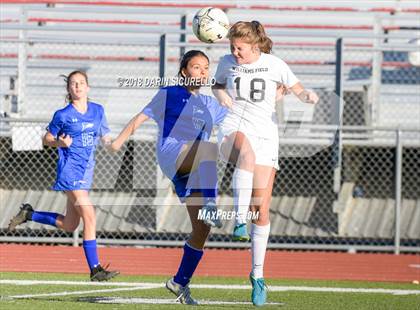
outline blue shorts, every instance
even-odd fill
[[[159,164],[162,170],[167,177],[172,180],[177,174],[176,163],[182,148],[187,142],[185,141],[179,141],[173,138],[169,137],[165,139],[164,144],[158,144],[157,149],[157,156]]]
[[[186,141],[179,141],[175,139],[168,137],[165,141],[162,146],[157,148],[157,155],[160,167],[165,175],[171,180],[174,185],[176,193],[182,203],[184,203],[186,198],[195,192],[203,192],[200,188],[199,178],[198,171],[195,171],[188,174],[181,175],[177,173],[176,162],[183,146],[188,142]]]
[[[198,171],[197,170],[187,174],[181,175],[177,175],[171,180],[174,185],[176,193],[182,203],[185,203],[186,198],[190,196],[193,193],[197,193],[195,192],[201,193],[202,191],[200,188]]]
[[[53,187],[53,190],[60,191],[85,190],[90,190],[93,182],[94,165],[95,164],[91,162],[87,163],[88,162],[83,163],[75,161],[68,158],[64,164],[59,162],[59,166],[61,164],[60,169],[57,169],[57,176],[56,181]]]

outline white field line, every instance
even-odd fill
[[[123,291],[130,291],[146,289],[151,289],[155,287],[141,286],[139,287],[126,287],[122,288],[104,289],[99,290],[77,291],[68,291],[53,293],[32,294],[8,296],[8,298],[16,299],[23,298],[44,297],[60,296],[77,295],[96,293],[105,293]]]
[[[94,300],[95,303],[116,304],[179,304],[178,300],[172,299],[161,299],[139,298],[132,298],[107,297],[103,298]],[[217,301],[203,300],[199,300],[199,305],[252,305],[251,302],[227,301]],[[284,305],[284,303],[268,302],[264,305]]]
[[[95,282],[73,281],[60,281],[38,280],[0,280],[0,284],[19,285],[59,285],[92,286],[101,286],[132,287],[136,289],[145,289],[162,288],[166,285],[162,283],[150,283],[128,282]],[[298,291],[317,292],[355,293],[374,293],[398,295],[407,295],[420,294],[420,290],[390,289],[385,289],[379,288],[375,289],[359,288],[348,288],[326,287],[290,286],[269,286],[268,292]],[[189,287],[199,289],[219,289],[242,290],[251,290],[251,285],[230,285],[208,284],[191,284]]]
[[[110,286],[127,287],[131,287],[135,286],[138,287],[145,286],[149,287],[152,286],[157,288],[165,286],[164,284],[157,282],[153,283],[125,282],[99,282],[77,281],[72,281],[50,280],[13,280],[1,279],[0,284],[23,285],[65,285],[88,286]]]

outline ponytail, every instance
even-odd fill
[[[272,41],[266,34],[265,30],[263,26],[260,22],[256,21],[252,21],[251,23],[253,28],[253,31],[255,31],[256,35],[259,39],[258,45],[261,52],[269,54],[271,53],[272,49],[273,42]]]

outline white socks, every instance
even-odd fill
[[[237,168],[233,172],[233,183],[232,181],[234,199],[234,203],[236,214],[236,225],[242,224],[247,222],[247,217],[252,197],[253,177],[253,172]],[[256,278],[263,278],[263,268],[266,251],[270,230],[270,224],[263,226],[259,226],[255,224],[251,224],[251,242],[252,264],[252,275]]]
[[[268,239],[270,231],[270,224],[263,226],[259,226],[255,224],[251,224],[251,243],[252,265],[252,274],[254,278],[263,278],[263,268],[266,251]]]
[[[251,200],[253,184],[253,172],[237,168],[235,168],[232,178],[232,183],[234,200],[234,204],[236,215],[236,225],[243,224],[247,222],[246,218],[248,214],[249,209]]]

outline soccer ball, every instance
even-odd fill
[[[417,49],[416,51],[412,51],[408,53],[408,59],[409,63],[413,66],[420,66],[420,51],[418,47],[420,46],[420,40],[418,39],[413,39],[415,40],[411,40],[409,43],[417,45]]]
[[[198,11],[195,15],[192,23],[193,31],[197,38],[201,41],[207,43],[213,43],[223,38],[227,35],[229,28],[229,21],[227,15],[221,10],[217,8],[210,7],[206,7]]]

